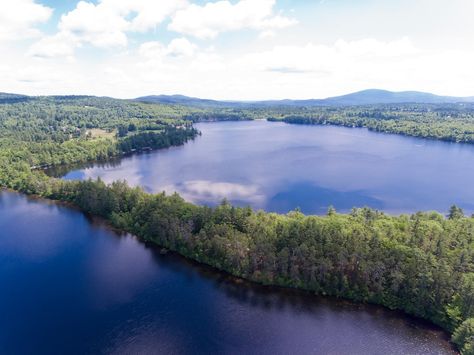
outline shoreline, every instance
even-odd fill
[[[330,302],[346,303],[352,306],[375,307],[387,312],[391,312],[427,328],[427,331],[439,332],[454,352],[459,353],[454,343],[451,342],[450,332],[439,325],[429,320],[409,313],[397,308],[393,309],[382,304],[368,301],[361,301],[345,297],[341,297],[325,293],[319,293],[306,288],[286,286],[270,283],[265,283],[236,275],[228,271],[184,255],[178,251],[170,249],[157,243],[157,242],[145,239],[130,232],[113,225],[111,221],[103,217],[91,214],[85,211],[78,206],[71,202],[60,200],[56,200],[36,195],[32,195],[6,188],[0,188],[0,193],[5,192],[19,195],[33,201],[57,206],[63,208],[70,209],[82,214],[88,219],[90,223],[99,225],[107,229],[120,237],[132,238],[136,240],[146,248],[152,249],[157,255],[170,257],[178,260],[182,263],[186,263],[191,267],[199,269],[199,274],[212,274],[211,277],[215,277],[220,276],[238,287],[242,286],[257,289],[262,292],[275,292],[299,296],[323,299]],[[166,252],[162,253],[165,248]]]
[[[428,322],[433,325],[442,328],[447,334],[451,334],[447,328],[451,326],[443,321],[442,318],[438,318],[428,313],[426,318],[414,314],[422,314],[415,309],[413,309],[413,305],[409,305],[408,311],[403,309],[405,306],[405,301],[402,303],[391,303],[396,305],[393,308],[389,306],[391,302],[379,297],[375,291],[371,291],[365,295],[362,293],[352,293],[354,297],[350,297],[351,291],[335,289],[327,288],[328,292],[320,291],[325,287],[330,287],[329,284],[326,286],[319,286],[319,291],[314,291],[315,289],[313,285],[301,279],[285,276],[281,279],[277,277],[273,278],[269,278],[264,274],[257,275],[240,270],[234,271],[228,265],[220,263],[219,256],[214,257],[204,254],[200,251],[190,249],[186,250],[185,248],[190,246],[180,245],[176,245],[183,241],[165,240],[167,244],[175,245],[174,249],[170,246],[153,240],[154,236],[145,233],[143,237],[138,235],[132,231],[114,226],[112,220],[113,216],[107,215],[108,217],[101,217],[87,210],[88,206],[81,206],[74,203],[59,199],[48,198],[47,196],[51,196],[51,191],[41,195],[41,189],[37,195],[10,190],[33,198],[50,201],[80,211],[90,218],[100,220],[107,223],[108,227],[118,232],[132,235],[143,243],[147,244],[151,243],[158,248],[165,248],[177,254],[186,259],[211,268],[216,271],[233,277],[244,282],[249,282],[256,285],[261,285],[265,287],[274,287],[284,289],[291,289],[309,293],[315,295],[331,297],[335,299],[343,299],[358,304],[368,304],[380,306],[386,309],[399,311],[408,316],[421,319]],[[379,216],[385,216],[389,219],[400,218],[400,216],[410,216],[406,214],[396,215],[388,214],[382,211],[381,213],[375,210],[372,210],[373,213],[379,214]],[[288,215],[277,213],[270,213],[262,211],[263,214],[269,215],[288,220]],[[145,198],[158,197],[159,194],[152,194],[144,192],[142,188],[139,189]],[[52,181],[56,180],[55,184],[61,185],[60,181],[65,181],[63,179],[47,178],[44,180],[46,185],[48,180]],[[197,209],[201,208],[200,206],[186,202],[184,204]],[[153,153],[163,149],[168,149],[174,146],[158,148],[152,149]],[[351,215],[347,214],[336,214],[343,219],[347,219]],[[321,217],[316,215],[304,215],[304,218],[309,218],[316,217],[325,220]],[[69,186],[75,188],[79,187],[82,183],[78,182],[78,184],[70,183]],[[55,196],[62,198],[69,199],[71,198],[60,194]],[[95,164],[101,161],[96,160],[92,160],[87,163]],[[105,213],[105,211],[99,210],[92,210],[100,214]],[[144,154],[139,152],[130,152],[131,155],[138,154]],[[409,304],[410,297],[402,300],[408,300],[406,303]],[[104,185],[105,190],[109,189],[108,185]],[[170,195],[167,195],[165,199],[171,199]],[[87,184],[94,185],[92,180]],[[334,277],[338,276],[337,271],[335,271]],[[440,218],[446,219],[441,213]],[[410,272],[407,277],[413,276]],[[161,237],[158,233],[156,239]],[[420,307],[424,306],[420,302]],[[445,327],[440,325],[445,323]],[[145,154],[151,151],[147,150]],[[183,247],[182,251],[178,250]],[[67,168],[67,165],[62,166]],[[418,139],[420,137],[413,137]],[[184,221],[185,217],[181,220]],[[197,237],[195,234],[193,237]],[[232,253],[228,253],[230,256]],[[453,344],[450,340],[452,346]]]

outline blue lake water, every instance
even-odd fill
[[[65,179],[82,179],[99,177],[108,182],[119,179],[125,179],[131,184],[141,186],[149,192],[176,191],[189,201],[201,204],[213,205],[225,198],[237,205],[249,205],[253,208],[285,213],[298,207],[305,213],[323,214],[331,204],[340,212],[348,212],[353,207],[369,206],[394,214],[414,212],[420,210],[435,210],[445,213],[453,203],[459,205],[468,213],[474,212],[474,189],[470,187],[474,178],[474,146],[450,143],[371,132],[367,130],[330,126],[308,126],[260,121],[236,122],[202,123],[195,126],[204,133],[194,141],[183,146],[129,157],[107,164],[96,164],[90,167],[72,171],[65,175]]]
[[[162,255],[155,249],[140,242],[131,236],[116,233],[97,221],[91,220],[78,211],[43,200],[34,200],[15,193],[0,191],[0,354],[310,354],[454,354],[445,334],[426,323],[379,307],[354,304],[329,298],[320,298],[308,293],[252,285],[187,261],[172,254]],[[139,157],[145,166],[146,157]],[[177,154],[179,148],[168,153]]]

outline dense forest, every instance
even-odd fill
[[[415,122],[419,123],[415,131],[439,132],[439,138],[456,137],[455,141],[471,142],[466,138],[471,134],[471,110],[448,105],[443,111],[433,106],[408,105],[404,110],[377,107],[365,108],[252,108],[236,111],[229,109],[193,109],[172,105],[159,105],[92,97],[41,97],[24,99],[20,98],[0,104],[0,186],[74,204],[86,212],[107,219],[113,226],[134,234],[141,238],[227,272],[259,283],[304,289],[317,293],[379,304],[427,319],[441,326],[452,334],[452,340],[464,354],[474,354],[474,218],[465,216],[462,210],[453,205],[447,216],[434,212],[392,216],[367,208],[354,208],[351,214],[343,215],[330,208],[326,216],[306,216],[297,211],[284,215],[233,207],[226,202],[215,208],[194,205],[185,201],[179,195],[149,194],[120,181],[107,185],[101,181],[66,181],[44,175],[43,167],[104,159],[138,151],[183,144],[198,134],[191,121],[222,119],[252,119],[260,116],[286,120],[317,120],[297,123],[325,123],[317,118],[327,114],[326,123],[337,123],[336,119],[367,123],[343,125],[368,126],[372,122],[398,123],[406,128]]]
[[[459,103],[457,104],[386,104],[359,106],[341,107],[306,108],[294,109],[288,112],[275,112],[273,116],[268,116],[268,121],[282,121],[292,124],[336,125],[350,127],[365,127],[373,131],[398,134],[453,142],[474,143],[474,104]]]
[[[185,108],[159,105],[151,105],[107,98],[76,96],[65,96],[61,97],[45,97],[22,99],[17,97],[9,98],[6,103],[0,105],[0,186],[6,186],[21,190],[23,181],[35,170],[52,166],[57,166],[74,163],[101,160],[137,151],[161,148],[183,144],[188,140],[194,138],[198,133],[192,126],[191,122],[179,118],[190,113]]]

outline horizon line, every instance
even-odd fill
[[[220,99],[181,94],[182,93],[164,94],[147,94],[135,97],[122,98],[107,95],[87,94],[49,94],[31,95],[14,92],[0,91],[0,95],[15,95],[29,97],[65,97],[70,96],[74,97],[84,96],[88,97],[107,98],[122,100],[134,100],[149,97],[180,97],[192,99],[205,100],[220,102],[239,103],[253,103],[262,102],[285,101],[300,101],[321,100],[321,101],[365,92],[374,91],[384,92],[394,94],[408,93],[425,94],[441,97],[465,99],[474,99],[474,95],[462,96],[457,96],[437,94],[428,91],[408,90],[393,91],[387,89],[369,88],[367,89],[353,91],[343,94],[318,98],[314,97],[302,98],[284,98],[278,99],[274,98],[266,99]]]

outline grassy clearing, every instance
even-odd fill
[[[86,133],[86,134],[92,138],[114,138],[116,135],[116,130],[109,131],[107,130],[96,128],[92,128],[94,129],[88,129]]]

